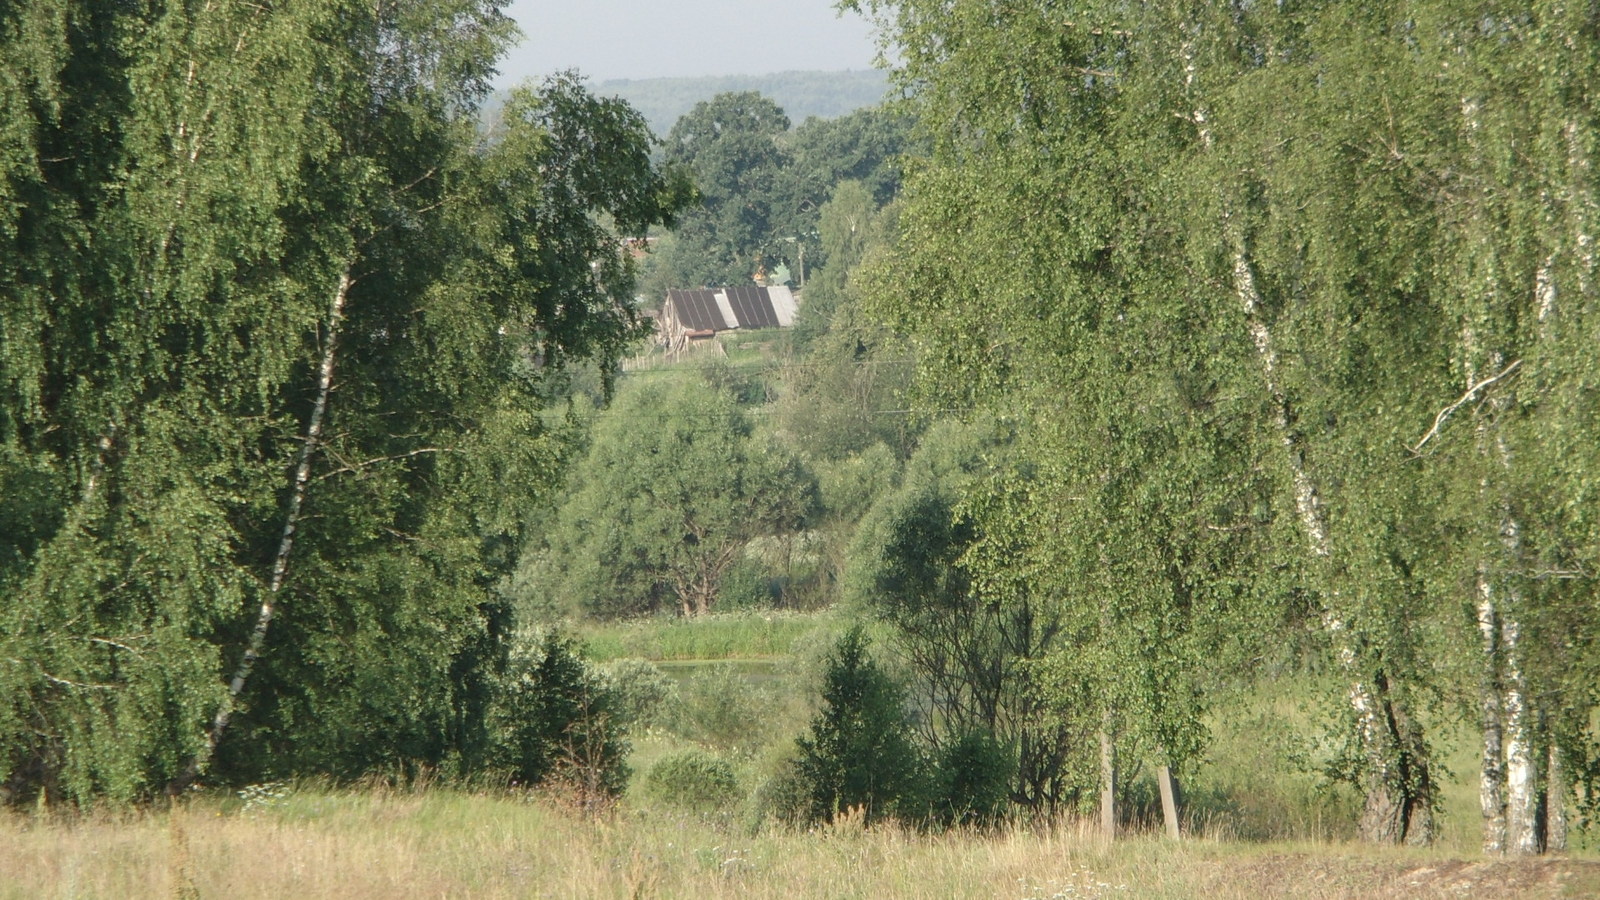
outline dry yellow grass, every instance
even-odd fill
[[[1584,860],[1514,862],[1453,860],[1438,852],[1374,849],[1332,844],[1273,845],[1192,841],[1177,845],[1142,836],[1108,847],[1082,826],[926,835],[901,829],[846,826],[816,832],[758,834],[656,812],[622,810],[602,820],[587,819],[545,802],[440,789],[420,792],[305,789],[251,811],[230,800],[197,798],[175,811],[73,818],[15,817],[0,819],[0,898],[396,898],[873,898],[1005,898],[1009,900],[1076,900],[1080,898],[1439,897],[1582,897],[1600,894],[1600,863]]]

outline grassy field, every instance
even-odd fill
[[[1588,859],[1511,861],[1462,858],[1445,852],[1370,848],[1338,843],[1169,842],[1141,835],[1108,846],[1077,823],[993,833],[918,834],[893,827],[864,829],[853,823],[809,833],[770,831],[755,834],[726,822],[626,806],[597,820],[539,799],[441,789],[402,791],[371,787],[351,792],[304,788],[247,808],[236,798],[198,797],[174,811],[61,820],[48,817],[0,819],[0,899],[48,898],[523,898],[1002,898],[1008,900],[1147,898],[1575,898],[1600,896],[1600,862]]]
[[[265,786],[241,795],[219,791],[193,796],[177,809],[66,817],[51,811],[0,818],[0,898],[509,897],[594,898],[1007,898],[1011,900],[1076,900],[1080,898],[1600,898],[1600,855],[1584,849],[1564,858],[1524,861],[1486,860],[1478,850],[1473,737],[1467,730],[1435,732],[1435,752],[1445,768],[1439,841],[1427,850],[1368,847],[1351,842],[1357,798],[1319,773],[1328,752],[1313,698],[1325,688],[1301,677],[1257,684],[1213,708],[1208,753],[1185,784],[1189,838],[1174,844],[1132,826],[1129,838],[1107,846],[1086,823],[937,834],[850,823],[810,832],[788,831],[763,818],[762,791],[813,714],[818,661],[843,627],[833,614],[729,613],[689,622],[667,619],[579,627],[578,632],[597,662],[650,659],[665,694],[652,718],[632,735],[634,779],[618,806],[604,817],[586,816],[551,799],[497,789]],[[709,812],[688,812],[644,787],[653,766],[687,750],[726,760],[737,780],[738,796]],[[1153,795],[1153,786],[1135,781],[1135,794]]]

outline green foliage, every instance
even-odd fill
[[[676,683],[657,666],[648,660],[637,658],[623,658],[610,661],[601,667],[606,683],[614,695],[616,710],[631,727],[646,729],[664,724],[670,719],[670,712],[677,702],[678,692]]]
[[[774,823],[793,828],[806,827],[812,825],[810,787],[798,764],[798,759],[792,756],[780,759],[769,776],[756,788],[752,804],[754,821],[759,825]]]
[[[556,517],[555,530],[523,553],[529,602],[548,595],[595,616],[618,616],[677,606],[685,616],[707,613],[717,601],[723,579],[754,537],[795,531],[813,514],[816,482],[792,451],[753,434],[744,413],[728,394],[703,383],[680,381],[628,384],[595,428],[589,452],[573,469],[571,487]]]
[[[727,610],[757,610],[770,608],[779,595],[777,582],[764,565],[747,554],[734,562],[724,575],[719,587],[718,607]]]
[[[973,515],[969,494],[984,497],[997,490],[996,477],[982,478],[984,469],[1004,473],[1009,439],[1002,428],[945,421],[934,425],[907,464],[898,487],[881,495],[862,521],[851,548],[843,593],[847,603],[888,624],[893,645],[909,662],[915,689],[912,697],[922,706],[921,728],[931,745],[946,753],[979,734],[989,735],[1016,758],[996,771],[1014,780],[1007,791],[1018,803],[1045,809],[1072,802],[1082,779],[1070,766],[1083,736],[1055,715],[1038,681],[1033,661],[1060,650],[1069,638],[1067,612],[1057,598],[1032,589],[1031,571],[1014,558],[1003,568],[1010,582],[991,577],[973,564],[992,539],[983,527],[1004,518]]]
[[[1074,657],[1044,662],[1059,700],[1100,697],[1120,741],[1180,760],[1198,751],[1206,667],[1254,658],[1251,642],[1292,641],[1303,626],[1343,672],[1343,697],[1368,695],[1383,714],[1358,729],[1352,705],[1332,731],[1352,735],[1353,769],[1378,815],[1407,819],[1372,832],[1427,838],[1426,734],[1453,679],[1437,673],[1461,664],[1482,671],[1483,700],[1519,679],[1508,670],[1543,656],[1572,672],[1588,629],[1566,615],[1593,587],[1530,577],[1529,572],[1593,572],[1570,564],[1592,532],[1565,512],[1584,487],[1555,488],[1594,457],[1571,442],[1592,430],[1593,357],[1567,341],[1593,333],[1593,168],[1595,56],[1562,37],[1595,29],[1593,9],[1436,3],[1158,6],[1018,3],[994,9],[907,0],[849,4],[883,14],[917,117],[936,149],[907,179],[896,253],[859,278],[875,310],[920,345],[922,404],[987,409],[1020,423],[1016,465],[963,507],[977,538],[961,562],[983,595],[1046,597],[1060,604]],[[1515,634],[1534,620],[1554,626],[1520,663],[1481,647],[1462,611],[1488,597]],[[1555,705],[1587,723],[1594,698],[1583,689]],[[1538,693],[1563,696],[1569,682],[1552,668]],[[1479,384],[1513,362],[1534,367],[1492,386]]]
[[[603,800],[620,795],[628,780],[625,698],[582,660],[573,641],[551,630],[526,637],[513,647],[495,706],[491,765],[509,774],[514,783],[525,786],[549,786],[577,792],[585,800]]]
[[[806,819],[824,822],[858,807],[864,810],[866,822],[889,817],[919,819],[923,816],[926,789],[922,755],[913,740],[902,689],[869,657],[864,633],[858,627],[845,634],[829,656],[821,693],[822,705],[806,735],[798,739],[797,772],[807,798]]]
[[[955,735],[935,754],[929,798],[934,819],[945,826],[991,825],[1003,818],[1009,802],[1016,754],[987,732],[974,730]]]
[[[512,564],[535,493],[550,487],[562,448],[536,415],[560,362],[592,358],[604,373],[641,331],[630,307],[632,268],[616,251],[616,230],[634,234],[671,219],[687,188],[651,166],[645,123],[622,103],[594,99],[571,77],[517,93],[492,140],[476,132],[476,106],[513,27],[490,0],[431,0],[377,5],[331,0],[276,6],[62,3],[0,9],[0,292],[0,524],[0,561],[0,779],[11,799],[121,800],[149,796],[203,768],[207,778],[258,782],[283,773],[356,775],[380,764],[479,766],[510,612],[489,588]]]
[[[732,766],[719,756],[701,750],[689,749],[670,754],[657,761],[650,769],[645,780],[646,792],[657,800],[670,805],[701,812],[711,811],[727,807],[738,795],[738,783]]]
[[[840,185],[856,185],[847,213],[834,217],[843,221],[856,213],[857,192],[871,212],[889,203],[900,187],[902,154],[914,150],[909,119],[886,107],[872,107],[835,120],[809,119],[791,131],[782,109],[759,93],[725,93],[700,104],[680,118],[666,138],[665,160],[692,174],[702,193],[703,207],[686,216],[680,229],[663,240],[644,281],[655,295],[675,287],[743,283],[760,271],[775,272],[780,263],[809,290],[819,273],[833,270],[832,284],[824,280],[819,301],[831,314],[847,268],[856,261],[841,249],[841,241],[822,227],[822,214]],[[856,241],[867,239],[863,229]]]
[[[733,752],[747,754],[764,743],[777,724],[777,699],[773,693],[755,683],[731,663],[718,663],[703,667],[680,685],[678,700],[672,710],[670,725],[675,733],[687,739]]]
[[[788,159],[774,138],[788,130],[791,121],[772,100],[753,92],[724,93],[704,102],[679,119],[665,138],[664,160],[692,173],[701,194],[702,208],[686,218],[676,236],[673,250],[679,266],[695,266],[675,273],[681,286],[745,283],[770,260],[765,249],[772,236],[774,190]]]
[[[622,621],[586,621],[574,625],[589,655],[598,660],[613,660],[630,656],[654,660],[766,659],[790,654],[797,645],[805,644],[815,634],[828,632],[833,626],[831,616],[824,614],[765,611],[719,612],[687,619],[669,615]]]

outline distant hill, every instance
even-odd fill
[[[796,126],[809,117],[834,118],[883,101],[888,89],[888,75],[880,70],[790,71],[767,75],[608,80],[591,84],[592,89],[598,96],[620,96],[645,115],[654,133],[664,136],[676,121],[696,104],[720,93],[734,91],[757,91],[771,98],[781,106]]]

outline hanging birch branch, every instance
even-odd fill
[[[1453,413],[1462,406],[1476,399],[1482,390],[1510,375],[1521,366],[1521,360],[1515,360],[1499,373],[1469,386],[1466,392],[1454,402],[1441,410],[1437,415],[1431,427],[1416,444],[1407,449],[1415,456],[1420,456],[1420,450],[1426,443],[1437,435],[1444,424]]]

